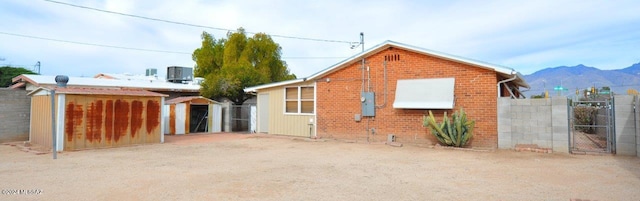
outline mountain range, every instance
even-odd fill
[[[544,93],[545,89],[548,91],[550,96],[562,95],[567,96],[575,95],[576,90],[583,90],[591,87],[595,87],[599,89],[603,87],[610,87],[611,91],[618,94],[627,94],[627,89],[634,89],[640,91],[640,62],[625,68],[612,70],[601,70],[597,68],[583,65],[571,66],[563,66],[547,68],[538,71],[528,75],[524,75],[524,78],[532,88],[523,92],[528,97],[535,95],[539,95]],[[553,90],[561,87],[565,89],[561,91]]]

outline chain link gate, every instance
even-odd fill
[[[231,105],[230,108],[231,131],[234,132],[250,132],[251,108],[252,105]]]
[[[585,153],[589,152],[594,153],[615,153],[615,128],[614,101],[613,97],[607,97],[594,100],[576,101],[570,101],[569,108],[569,144],[571,153]]]

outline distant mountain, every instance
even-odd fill
[[[576,66],[563,66],[547,68],[540,70],[529,75],[525,75],[524,78],[532,88],[524,93],[527,97],[542,94],[545,90],[549,91],[550,96],[557,96],[560,92],[553,89],[560,86],[568,90],[563,91],[561,95],[575,95],[576,90],[583,90],[594,86],[597,88],[610,87],[613,92],[620,94],[626,94],[627,89],[635,89],[640,91],[640,62],[625,68],[613,70],[603,70],[593,67],[586,66],[581,64]]]
[[[616,71],[622,72],[624,73],[636,75],[640,75],[640,63],[636,63],[629,67],[623,69],[615,70]]]

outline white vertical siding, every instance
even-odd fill
[[[209,106],[211,111],[209,115],[210,117],[209,132],[222,132],[222,106],[219,104],[213,104]]]
[[[186,117],[187,112],[187,108],[185,103],[177,103],[175,109],[175,122],[175,129],[176,133],[174,134],[185,134],[186,132],[185,127],[186,121],[187,115]]]

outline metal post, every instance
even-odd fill
[[[56,130],[55,111],[55,91],[53,88],[51,91],[51,111],[52,135],[52,145],[53,159],[57,159],[57,147]]]
[[[609,127],[610,132],[612,132],[611,142],[610,144],[609,153],[615,154],[617,150],[616,147],[616,137],[615,118],[615,97],[613,96],[611,96],[611,100],[610,105],[611,103],[610,110],[611,119],[609,122],[610,129]]]
[[[572,134],[573,127],[572,123],[573,119],[573,109],[572,107],[574,103],[570,102],[567,98],[567,111],[568,129],[568,152],[571,153],[573,148],[572,144],[574,140],[572,139],[573,137],[573,132]]]

